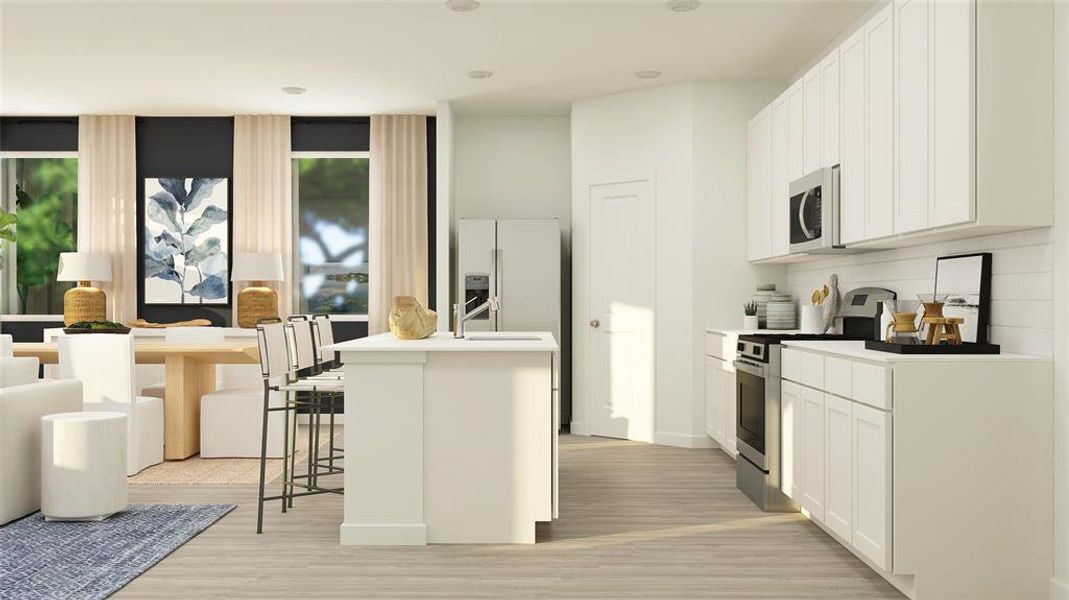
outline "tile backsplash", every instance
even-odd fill
[[[934,285],[936,257],[975,252],[992,252],[991,340],[1003,346],[1004,352],[1051,356],[1053,352],[1053,263],[1052,232],[1050,227],[1017,232],[984,236],[907,248],[848,255],[841,255],[788,265],[788,289],[799,300],[808,300],[813,290],[825,284],[832,273],[838,274],[840,293],[862,286],[884,287],[897,292],[900,298],[915,298],[917,293],[932,292]]]

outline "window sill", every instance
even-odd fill
[[[19,314],[7,315],[0,315],[0,321],[5,322],[63,322],[63,315],[25,315]]]

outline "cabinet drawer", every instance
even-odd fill
[[[800,382],[808,386],[818,389],[824,390],[824,358],[822,355],[805,352],[800,352]]]
[[[801,352],[787,348],[784,348],[781,352],[781,378],[796,382],[801,382]]]
[[[824,362],[824,390],[832,394],[845,398],[851,398],[853,391],[853,364],[851,361],[830,357],[825,357]]]
[[[725,358],[724,344],[725,336],[706,332],[705,350],[705,354],[717,358],[724,360]],[[734,355],[732,355],[730,359],[734,360]]]
[[[853,369],[853,391],[849,397],[861,403],[884,410],[891,410],[892,406],[891,377],[891,371],[885,367],[863,363],[856,362],[852,364]]]

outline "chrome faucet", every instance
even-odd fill
[[[464,311],[467,306],[477,298],[473,298],[463,305],[458,303],[453,304],[454,328],[454,338],[462,338],[465,336],[464,327],[465,322],[487,311],[496,312],[500,309],[500,303],[497,297],[490,297],[487,301],[477,307],[466,313]]]

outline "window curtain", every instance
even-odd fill
[[[232,252],[266,252],[282,254],[284,282],[266,282],[278,293],[280,317],[285,318],[293,311],[293,292],[297,283],[294,279],[292,186],[291,175],[291,140],[290,117],[277,115],[237,115],[234,122],[234,171],[232,212],[233,236]],[[232,282],[235,299],[238,291],[251,282]],[[234,319],[236,323],[236,299]]]
[[[107,253],[112,257],[112,282],[93,282],[107,293],[109,319],[121,323],[137,318],[137,219],[135,117],[130,115],[85,115],[79,117],[78,148],[79,203],[87,203],[88,228],[78,228],[89,233],[78,237],[78,251]]]
[[[428,302],[427,150],[426,117],[421,115],[373,115],[371,119],[370,142],[369,193],[369,334],[388,332],[388,318],[394,296],[413,295],[426,307]]]

